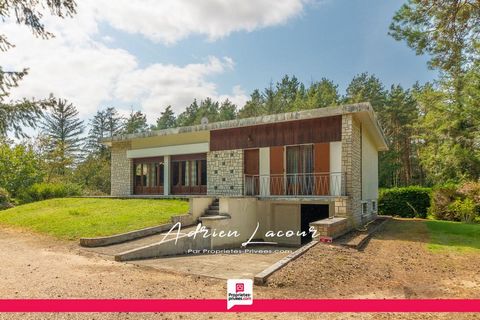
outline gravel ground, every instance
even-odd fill
[[[391,221],[385,230],[373,238],[363,252],[320,244],[273,276],[266,287],[254,287],[254,298],[478,298],[480,294],[480,256],[476,253],[432,253],[425,249],[425,241],[428,236],[423,223],[407,221]],[[154,269],[110,261],[95,254],[87,254],[78,249],[76,243],[60,241],[30,233],[0,227],[0,297],[7,298],[225,298],[227,284],[222,280],[171,272],[164,272]],[[479,315],[469,314],[307,314],[128,314],[86,314],[0,314],[0,319],[218,319],[435,319],[480,319]]]

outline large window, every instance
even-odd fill
[[[163,193],[164,177],[164,167],[163,158],[154,158],[148,159],[134,159],[134,186],[136,194],[148,194]]]
[[[286,158],[287,180],[287,194],[294,195],[309,195],[313,193],[314,189],[314,178],[312,174],[314,169],[313,150],[313,145],[300,145],[298,146],[291,146],[286,148]]]
[[[171,173],[172,189],[171,187],[172,194],[201,194],[206,193],[207,175],[206,154],[194,154],[190,155],[172,156]]]

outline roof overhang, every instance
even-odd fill
[[[333,116],[348,114],[355,114],[358,118],[369,130],[376,144],[379,151],[389,150],[382,130],[377,120],[372,107],[369,102],[364,103],[360,103],[337,106],[277,114],[218,122],[200,125],[173,128],[161,130],[154,130],[142,133],[117,135],[109,139],[105,139],[101,142],[109,146],[116,142],[129,141],[137,139],[160,136],[175,135],[185,133],[216,130],[265,124],[281,122]]]

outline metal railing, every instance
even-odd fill
[[[340,172],[332,172],[328,173],[309,173],[287,174],[257,175],[244,175],[244,194],[251,196],[338,196],[342,196],[346,195],[345,189],[346,183],[345,178],[345,174]]]

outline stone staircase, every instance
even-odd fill
[[[219,212],[219,199],[217,198],[213,200],[212,204],[205,210],[204,214],[200,217],[199,218],[200,221],[209,220],[213,220],[230,219],[230,217],[228,214],[222,213]]]

